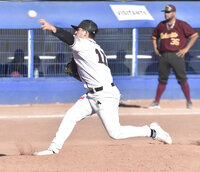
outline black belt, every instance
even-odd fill
[[[92,94],[96,93],[94,92],[102,91],[103,90],[103,86],[99,87],[93,88],[89,88],[88,92]],[[113,83],[111,83],[111,86],[115,86],[115,84]]]

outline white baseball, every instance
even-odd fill
[[[35,18],[37,16],[37,12],[33,10],[29,10],[28,12],[28,16],[31,18]]]

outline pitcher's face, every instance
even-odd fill
[[[80,38],[88,38],[89,34],[89,32],[81,28],[77,28],[79,29],[76,31],[75,30],[75,35]]]

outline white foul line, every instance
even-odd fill
[[[186,112],[180,111],[182,112],[125,112],[127,113],[123,112],[119,112],[119,115],[122,116],[162,116],[164,115],[169,116],[173,116],[190,115],[200,115],[200,110],[199,112],[197,111],[190,111]],[[63,118],[65,114],[57,114],[47,115],[43,114],[45,115],[2,115],[1,114],[0,119],[37,119],[54,118]],[[97,116],[96,114],[92,116]]]
[[[26,115],[28,116],[20,115],[22,116],[18,115],[15,115],[11,116],[13,115],[8,115],[0,116],[0,119],[32,119],[37,118],[35,119],[46,118],[60,118],[64,117],[65,114],[59,114],[61,115],[58,114],[56,115]]]
[[[189,115],[200,115],[200,112],[155,112],[157,113],[152,112],[148,113],[150,112],[145,113],[147,112],[136,113],[132,112],[134,113],[120,113],[121,116],[126,116],[124,115],[131,116],[129,115],[137,116],[141,116],[139,115],[144,116],[157,116],[161,115],[160,116],[164,115],[169,116],[174,116]]]

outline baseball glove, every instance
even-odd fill
[[[77,65],[73,58],[72,58],[71,62],[68,63],[65,67],[65,72],[66,74],[75,78],[80,81],[81,81],[77,70]]]

